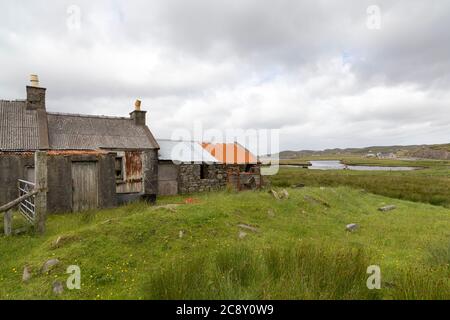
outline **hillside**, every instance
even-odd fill
[[[442,144],[440,145],[420,145],[398,146],[374,146],[362,148],[328,149],[317,151],[311,150],[289,151],[283,151],[279,153],[280,159],[292,159],[313,157],[348,156],[364,156],[370,153],[376,154],[379,153],[393,153],[398,157],[404,157],[445,160],[450,159],[450,144]]]
[[[199,194],[190,199],[184,196],[171,197],[160,199],[157,207],[139,203],[115,209],[79,214],[53,215],[49,217],[47,234],[42,237],[26,235],[0,239],[1,264],[0,269],[0,299],[42,298],[47,299],[171,299],[190,298],[213,299],[408,299],[450,299],[449,271],[450,210],[441,207],[392,199],[345,187],[331,188],[308,187],[300,189],[287,189],[290,198],[276,201],[267,191],[234,193],[224,192]],[[52,284],[56,279],[64,283],[68,276],[65,272],[68,265],[78,265],[81,269],[81,290],[66,290],[59,296],[52,294]],[[368,290],[366,268],[374,263],[382,269],[382,290]],[[43,263],[52,257],[61,261],[53,270],[43,274],[39,271]],[[27,283],[22,282],[22,270],[26,264],[31,268],[32,277]],[[376,209],[387,204],[394,204],[398,208],[385,214]],[[350,223],[356,223],[360,226],[355,232],[346,232],[346,225]]]

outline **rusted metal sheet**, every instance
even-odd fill
[[[125,151],[123,152],[118,152],[118,157],[122,157],[123,161],[123,180],[117,181],[116,186],[117,186],[116,191],[118,193],[137,193],[142,192],[143,185],[142,184],[143,173],[142,166],[142,151]]]

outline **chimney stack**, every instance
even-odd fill
[[[135,102],[135,111],[141,111],[141,101],[137,99]]]
[[[31,73],[30,78],[31,86],[34,87],[39,87],[39,80],[38,75],[32,74]]]
[[[141,101],[136,99],[134,107],[134,111],[130,113],[130,118],[135,121],[133,122],[137,125],[141,125],[145,126],[146,124],[146,111],[141,111]]]
[[[35,110],[37,116],[38,126],[39,150],[45,150],[49,149],[48,122],[46,108],[46,89],[39,86],[39,79],[37,75],[30,75],[30,85],[26,86],[27,97],[26,104],[26,108],[29,110]]]
[[[30,85],[26,87],[27,95],[27,109],[32,110],[46,110],[45,99],[45,97],[46,89],[39,86],[39,80],[38,75],[30,75]]]

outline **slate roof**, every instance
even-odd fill
[[[85,150],[108,149],[154,149],[159,148],[158,144],[147,126],[135,125],[134,120],[128,118],[69,114],[55,113],[47,112],[50,149],[63,150]]]
[[[27,151],[39,149],[39,138],[37,113],[36,111],[26,110],[26,101],[12,101],[0,100],[0,150],[5,151]]]
[[[158,139],[158,143],[160,147],[159,154],[159,160],[170,160],[175,162],[186,163],[200,163],[204,162],[211,163],[218,163],[219,161],[211,155],[211,154],[204,150],[199,142],[191,141],[176,141],[172,140]]]

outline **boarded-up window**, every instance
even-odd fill
[[[115,160],[115,172],[116,180],[122,180],[124,179],[123,172],[123,158],[121,157],[117,157]]]

